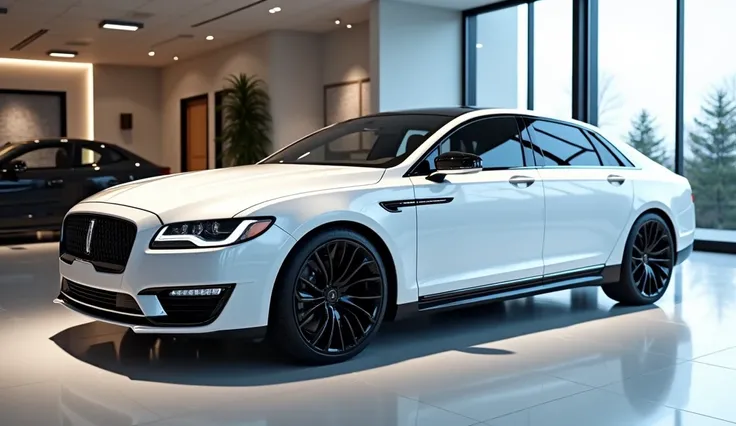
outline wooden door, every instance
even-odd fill
[[[208,113],[207,98],[202,98],[187,102],[186,107],[186,171],[204,170],[208,168],[208,133],[207,125]]]

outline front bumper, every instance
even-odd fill
[[[101,203],[83,203],[74,207],[69,213],[88,213],[115,216],[136,222],[137,233],[127,265],[121,274],[99,272],[88,262],[76,260],[70,264],[60,258],[59,263],[62,291],[54,302],[98,320],[131,328],[135,333],[164,334],[196,334],[258,328],[267,326],[271,293],[280,267],[295,240],[278,226],[274,226],[258,238],[241,244],[220,248],[173,250],[151,250],[148,246],[155,233],[162,225],[156,215],[135,208]],[[168,297],[170,289],[223,288],[224,292],[216,297]]]

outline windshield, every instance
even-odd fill
[[[307,137],[266,159],[263,163],[270,164],[276,163],[295,164],[339,165],[387,168],[400,164],[404,159],[418,148],[425,139],[454,118],[450,116],[422,114],[398,114],[371,116],[346,121],[324,129]]]

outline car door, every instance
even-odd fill
[[[72,173],[71,165],[73,152],[69,143],[56,141],[25,145],[18,149],[18,153],[8,158],[7,162],[23,162],[26,170],[18,171],[6,171],[0,181],[0,204],[5,216],[3,226],[4,230],[16,230],[54,228],[59,226],[66,211],[64,205],[66,183]]]
[[[441,294],[533,277],[541,277],[543,272],[542,253],[544,237],[544,195],[538,174],[531,155],[525,157],[521,134],[515,116],[484,117],[462,126],[440,142],[418,166],[411,177],[417,201],[417,277],[420,296]],[[433,171],[435,156],[448,151],[463,151],[479,155],[483,162],[483,170],[474,174],[448,175],[442,183],[436,183],[425,178]],[[443,202],[433,204],[437,199]]]
[[[550,120],[526,118],[535,148],[539,170],[544,188],[546,201],[544,255],[545,275],[572,272],[579,269],[604,265],[622,233],[631,213],[633,198],[633,182],[626,178],[625,168],[588,132],[576,126]]]

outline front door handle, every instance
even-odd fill
[[[515,186],[522,188],[526,188],[532,185],[535,181],[534,177],[515,175],[517,176],[513,176],[509,179],[509,183],[510,183]]]
[[[625,180],[625,178],[619,175],[612,174],[607,177],[607,181],[611,184],[617,186],[623,184]]]
[[[62,187],[64,184],[64,180],[62,179],[49,179],[51,180],[47,180],[47,186],[50,187]]]

